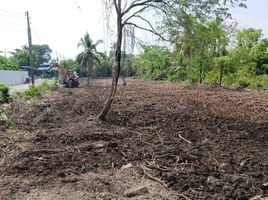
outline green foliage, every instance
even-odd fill
[[[110,77],[112,74],[112,63],[108,62],[105,62],[101,64],[94,68],[93,75],[96,77]]]
[[[61,61],[60,64],[65,70],[69,70],[76,71],[77,69],[77,65],[78,65],[74,60],[70,59],[65,60],[65,59]]]
[[[98,53],[98,58],[99,62],[96,62],[95,66],[93,70],[93,76],[98,77],[110,77],[112,74],[113,61],[112,56],[113,56],[113,52],[110,52],[110,55],[108,55],[104,53]]]
[[[52,51],[48,45],[44,44],[42,45],[34,45],[32,46],[32,50],[33,60],[34,66],[38,66],[43,63],[48,63],[50,60]],[[19,66],[30,66],[29,54],[29,50],[27,46],[24,46],[20,49],[16,49],[15,52],[11,58],[13,62],[14,62]]]
[[[0,109],[0,121],[5,122],[3,123],[5,127],[9,127],[13,125],[13,121],[6,115],[5,111],[1,106]]]
[[[42,94],[49,91],[52,91],[58,88],[57,82],[56,81],[52,81],[46,80],[42,82],[43,83],[37,86],[37,87],[40,93]]]
[[[219,78],[219,73],[215,71],[209,71],[206,75],[205,79],[205,83],[206,83],[210,85],[214,85],[218,84]]]
[[[100,61],[99,57],[101,54],[101,53],[97,51],[97,46],[104,41],[100,40],[99,40],[95,43],[93,43],[93,41],[90,36],[88,32],[86,32],[86,33],[80,40],[78,44],[78,47],[82,47],[83,49],[83,51],[77,55],[76,60],[77,62],[80,66],[81,67],[79,71],[82,72],[87,70],[83,70],[84,66],[88,68],[88,77],[89,75],[92,76],[93,74],[93,66],[94,62],[96,62],[100,65],[101,64]]]
[[[23,92],[23,96],[28,100],[36,98],[40,98],[42,94],[43,94],[50,91],[55,90],[57,87],[58,86],[56,81],[49,81],[45,80],[47,81],[42,82],[42,84],[35,86],[37,85],[30,85],[28,90],[27,90]]]
[[[8,102],[10,98],[9,89],[5,84],[0,83],[0,103],[6,103]]]
[[[256,76],[251,79],[251,87],[255,89],[259,89],[268,88],[268,75],[258,75],[260,76]]]
[[[243,87],[241,88],[246,88],[250,86],[250,81],[247,79],[240,79],[239,82],[239,86]]]
[[[50,71],[49,69],[48,78],[56,78],[56,80],[59,76],[59,72],[58,69],[51,69]]]
[[[37,98],[41,96],[41,94],[37,87],[38,86],[32,85],[30,85],[28,90],[27,90],[23,92],[23,96],[28,100],[35,98]]]
[[[0,56],[0,70],[19,70],[19,67],[11,60],[2,56]]]
[[[159,80],[167,79],[168,68],[171,66],[171,62],[170,64],[172,54],[167,48],[159,46],[153,45],[148,45],[150,46],[143,45],[142,47],[144,51],[144,53],[135,59],[134,64],[136,66],[137,74],[140,77],[146,79],[152,79],[156,80],[161,79]]]

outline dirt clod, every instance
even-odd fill
[[[133,188],[132,188],[124,192],[124,196],[125,196],[129,198],[135,197],[137,196],[141,196],[146,194],[150,192],[148,191],[147,187],[143,186],[139,186],[141,187]]]

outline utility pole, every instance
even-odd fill
[[[29,55],[31,70],[31,75],[32,85],[34,85],[34,68],[33,64],[32,49],[32,42],[31,31],[29,17],[29,13],[30,12],[26,11],[27,23],[28,40],[29,50]]]

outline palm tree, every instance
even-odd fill
[[[99,64],[100,62],[98,55],[100,55],[100,51],[99,53],[96,48],[98,44],[102,43],[104,41],[100,40],[99,40],[95,43],[93,43],[93,41],[90,37],[88,32],[86,32],[86,34],[80,40],[78,44],[78,47],[82,47],[84,50],[80,53],[78,54],[77,59],[77,60],[81,67],[82,66],[87,66],[88,70],[88,74],[87,83],[89,85],[90,76],[92,79],[93,71],[93,65],[94,61],[97,61]]]

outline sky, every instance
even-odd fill
[[[87,31],[90,35],[94,42],[101,39],[105,42],[98,46],[100,51],[109,51],[114,35],[115,27],[112,26],[108,34],[103,19],[105,15],[104,9],[102,4],[102,0],[0,0],[0,51],[6,52],[7,57],[15,48],[20,48],[28,43],[27,28],[27,24],[25,12],[29,11],[32,33],[32,44],[48,44],[53,51],[52,57],[61,59],[74,58],[82,50],[77,48],[77,44],[81,38]],[[248,0],[247,5],[247,9],[236,8],[231,11],[233,18],[238,22],[241,28],[250,27],[263,29],[264,36],[268,36],[268,14],[267,10],[268,4],[268,0]],[[148,37],[147,33],[142,33],[139,37]],[[110,18],[111,24],[115,21],[115,16]],[[0,55],[5,54],[0,52]]]

